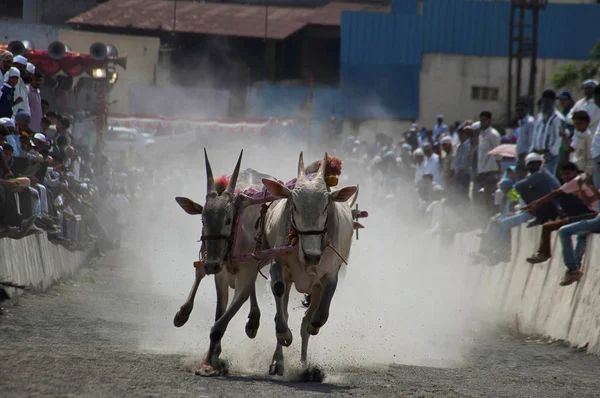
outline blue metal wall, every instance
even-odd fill
[[[425,0],[423,10],[423,52],[460,54],[486,56],[507,56],[510,18],[510,3],[473,0]],[[592,4],[549,4],[546,9],[540,12],[538,57],[547,58],[588,59],[590,50],[600,36],[596,30],[597,21],[600,20],[600,5]],[[526,12],[526,23],[531,24],[531,12]]]
[[[381,14],[364,12],[344,12],[341,19],[341,71],[343,111],[344,117],[353,119],[376,118],[410,119],[418,117],[419,85],[419,76],[422,48],[420,18],[416,15]]]
[[[392,0],[392,13],[397,14],[412,15],[416,15],[418,11],[418,0]]]

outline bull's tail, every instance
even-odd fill
[[[354,206],[358,198],[359,190],[359,186],[357,183],[357,188],[355,193],[351,199],[350,199],[348,203],[351,208]]]

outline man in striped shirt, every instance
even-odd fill
[[[545,167],[554,175],[558,164],[558,157],[563,138],[561,137],[561,133],[565,128],[565,120],[563,115],[555,109],[556,93],[552,90],[545,90],[540,100],[541,112],[537,115],[534,129],[530,152],[535,152],[545,157]]]

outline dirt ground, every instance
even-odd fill
[[[600,358],[571,350],[558,343],[551,344],[521,340],[499,335],[480,341],[468,355],[465,365],[453,368],[435,368],[394,364],[366,368],[348,367],[334,370],[323,383],[307,383],[233,372],[227,377],[203,378],[183,369],[184,356],[139,349],[135,336],[144,331],[146,318],[138,315],[146,305],[156,299],[151,289],[128,289],[130,281],[126,265],[113,253],[81,270],[74,279],[60,284],[44,294],[28,293],[4,308],[4,315],[0,316],[0,396],[7,398],[19,397],[305,397],[326,394],[330,396],[449,397],[598,397],[600,389]],[[108,311],[103,315],[97,311],[99,304]],[[111,311],[119,316],[110,316]]]

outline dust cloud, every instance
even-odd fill
[[[360,240],[354,241],[348,266],[344,268],[332,306],[329,321],[309,343],[309,361],[332,371],[348,366],[360,367],[394,363],[442,367],[458,366],[475,339],[493,331],[497,320],[493,314],[481,311],[481,297],[477,290],[478,268],[468,263],[466,254],[457,244],[443,249],[437,239],[423,235],[422,221],[409,218],[412,188],[408,185],[392,203],[382,203],[377,187],[367,180],[357,181],[356,171],[347,166],[342,171],[348,178],[341,186],[359,182],[361,186],[358,202],[361,208],[369,211],[369,218],[363,220],[366,229],[360,231]],[[174,196],[185,196],[204,204],[206,181],[203,155],[200,149],[195,156],[178,158],[159,174],[158,181],[146,188],[145,198],[135,210],[132,238],[128,245],[136,248],[123,255],[130,264],[133,279],[137,280],[132,289],[152,294],[151,302],[140,305],[139,312],[145,315],[139,337],[139,349],[167,353],[183,354],[186,358],[182,367],[189,368],[203,356],[209,344],[209,331],[214,321],[215,300],[214,279],[209,276],[202,280],[190,319],[186,325],[178,329],[173,326],[172,319],[189,292],[194,278],[193,262],[198,256],[201,218],[185,214],[174,201]],[[243,332],[249,309],[247,302],[230,324],[222,342],[222,358],[228,360],[234,373],[266,375],[276,343],[274,325],[275,308],[268,282],[259,275],[256,284],[262,317],[258,336],[252,341]],[[296,176],[298,153],[309,148],[301,142],[259,144],[255,141],[227,141],[207,136],[205,143],[215,176],[232,173],[240,149],[244,148],[243,168],[249,167],[287,181]],[[299,364],[300,340],[299,328],[304,309],[300,304],[302,296],[293,290],[290,302],[290,327],[295,338],[292,346],[284,350],[288,377]],[[312,151],[305,154],[306,163],[322,158],[322,152]]]

